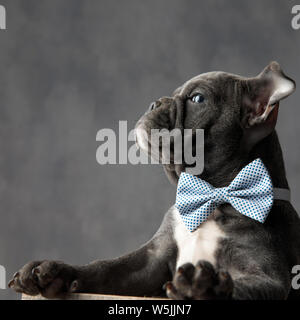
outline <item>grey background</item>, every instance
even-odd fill
[[[7,31],[0,31],[0,149],[0,263],[6,267],[8,278],[27,261],[43,258],[61,259],[70,263],[83,264],[95,259],[115,257],[136,248],[151,237],[159,225],[164,212],[172,205],[175,198],[175,188],[171,186],[158,165],[98,165],[95,156],[97,147],[96,132],[103,127],[117,129],[119,120],[128,120],[130,129],[152,100],[169,93],[185,80],[202,72],[220,70],[251,76],[256,75],[272,60],[277,60],[288,75],[300,83],[300,32],[291,28],[291,8],[295,1],[237,1],[129,0],[125,1],[29,0],[0,0],[7,10]],[[299,190],[300,186],[299,105],[300,91],[281,103],[278,130],[284,151],[288,176],[293,195],[293,205],[300,210]],[[10,290],[0,290],[0,299],[17,298]]]

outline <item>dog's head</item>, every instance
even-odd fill
[[[223,72],[211,72],[202,74],[191,79],[175,90],[171,97],[163,97],[151,104],[149,109],[146,113],[138,122],[136,128],[137,143],[141,149],[151,150],[151,139],[144,137],[149,137],[152,129],[164,129],[171,130],[175,128],[181,129],[204,129],[204,145],[205,155],[204,170],[201,176],[206,178],[214,172],[218,171],[222,166],[231,164],[236,167],[246,156],[256,144],[270,134],[274,129],[277,120],[279,101],[291,94],[295,89],[295,82],[284,74],[278,63],[272,61],[257,77],[247,78]],[[186,167],[186,163],[178,164],[171,163],[163,166],[170,180],[176,183],[180,174]]]

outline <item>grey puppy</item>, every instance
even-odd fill
[[[228,204],[221,205],[213,213],[197,230],[191,233],[185,227],[174,206],[167,212],[159,229],[152,239],[133,253],[111,260],[99,260],[83,266],[68,265],[62,262],[45,260],[30,262],[15,274],[9,285],[14,291],[35,295],[40,293],[49,298],[58,297],[67,292],[82,292],[150,296],[166,295],[174,299],[285,299],[298,291],[291,289],[292,267],[300,263],[300,221],[296,212],[289,201],[275,200],[273,206],[265,223],[260,223],[241,214]],[[176,90],[171,97],[164,97],[152,104],[150,110],[137,123],[137,143],[143,148],[145,142],[138,129],[146,130],[149,134],[151,129],[200,128],[205,130],[205,167],[200,177],[216,187],[228,186],[242,168],[256,158],[261,158],[268,170],[275,188],[288,188],[281,148],[274,128],[277,120],[279,101],[291,94],[295,88],[295,82],[284,75],[278,63],[272,61],[257,77],[247,78],[223,72],[211,72],[200,75],[188,81]],[[165,166],[165,171],[172,182],[176,183],[180,174],[187,166],[170,164]]]

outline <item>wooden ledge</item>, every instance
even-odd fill
[[[74,294],[69,294],[65,296],[61,299],[52,299],[55,300],[170,300],[166,298],[155,298],[143,297],[127,296],[113,295],[93,294],[82,294],[72,293]],[[50,300],[40,295],[34,296],[33,296],[22,294],[22,300]]]

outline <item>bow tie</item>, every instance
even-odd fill
[[[274,196],[274,192],[271,179],[267,169],[261,159],[256,159],[241,170],[229,186],[221,188],[215,188],[207,182],[188,173],[181,173],[177,189],[177,193],[175,206],[179,212],[182,219],[187,228],[191,231],[196,230],[200,224],[207,220],[210,214],[222,203],[229,203],[234,208],[242,214],[263,223],[266,219],[269,212],[273,204]],[[276,199],[288,200],[289,196],[289,190],[283,189],[276,189],[277,193]]]

